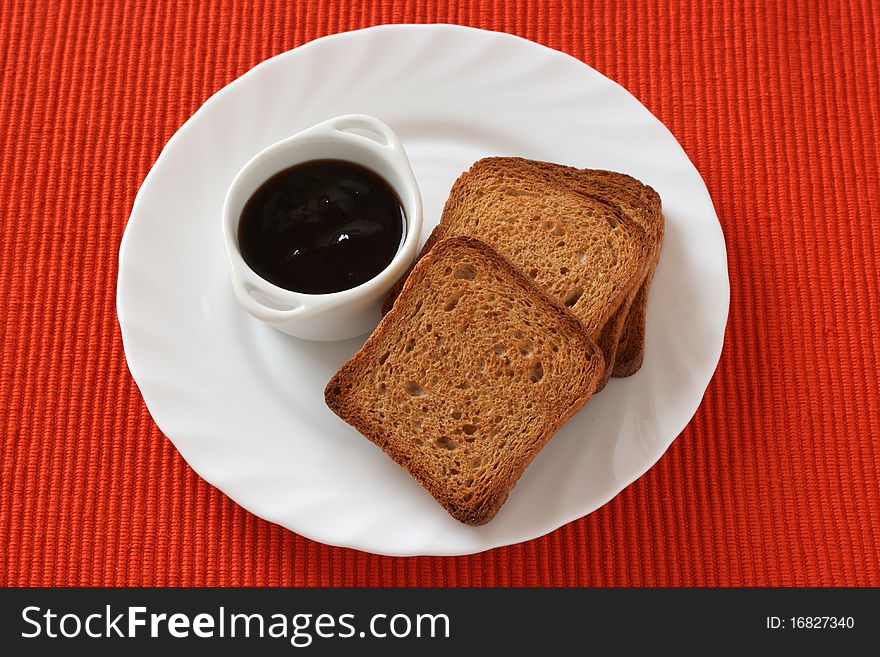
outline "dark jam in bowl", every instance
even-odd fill
[[[297,292],[315,294],[331,293],[355,287],[373,278],[389,264],[397,252],[403,238],[405,218],[400,201],[387,182],[370,170],[349,162],[333,160],[314,160],[283,170],[263,183],[246,203],[239,222],[238,243],[243,260],[261,277],[280,287]]]

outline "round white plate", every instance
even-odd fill
[[[703,180],[669,131],[624,89],[574,58],[511,35],[447,25],[389,25],[326,37],[267,60],[214,95],[173,135],[139,190],[121,246],[117,306],[128,365],[157,424],[199,474],[251,512],[317,541],[391,555],[471,553],[538,537],[605,504],[656,462],[695,413],[720,356],[729,303],[725,242]],[[528,469],[495,519],[479,529],[458,524],[390,458],[324,407],[323,388],[334,372],[357,350],[363,339],[322,345],[290,338],[250,318],[235,302],[226,270],[220,228],[221,209],[227,187],[240,167],[263,147],[333,115],[362,112],[380,117],[401,135],[426,202],[424,239],[437,222],[451,184],[473,161],[488,155],[510,155],[628,172],[654,187],[662,197],[667,224],[665,244],[650,296],[646,357],[642,369],[631,378],[614,380],[557,433]]]

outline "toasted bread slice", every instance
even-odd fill
[[[554,298],[569,308],[603,349],[607,370],[599,389],[611,374],[618,344],[630,303],[643,280],[652,252],[652,242],[643,228],[618,207],[581,188],[577,169],[512,157],[480,159],[456,181],[447,200],[441,219],[422,250],[425,255],[439,239],[454,235],[470,235],[486,241],[532,278]],[[386,298],[386,310],[392,305],[399,285]]]
[[[634,289],[615,315],[611,317],[596,339],[607,357],[614,352],[614,365],[610,374],[617,377],[629,376],[639,369],[643,360],[646,324],[646,309],[649,290],[662,245],[664,230],[664,223],[659,195],[650,187],[626,174],[605,170],[579,169],[557,164],[514,158],[494,158],[499,162],[514,160],[538,173],[545,175],[581,193],[597,197],[615,206],[641,226],[647,234],[652,244],[651,254],[643,281]],[[616,351],[609,345],[616,340],[617,344]]]
[[[325,389],[326,404],[341,418],[359,430],[413,476],[455,519],[468,524],[484,524],[496,514],[523,471],[559,427],[586,402],[606,369],[601,352],[579,321],[488,245],[470,237],[455,237],[437,241],[431,251],[417,263],[394,305],[358,353],[336,373]]]

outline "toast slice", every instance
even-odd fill
[[[607,356],[612,353],[609,343],[618,341],[611,375],[618,377],[630,376],[640,369],[644,354],[647,302],[650,286],[662,246],[664,231],[664,223],[659,195],[653,189],[627,174],[604,170],[580,169],[557,164],[514,158],[496,158],[497,161],[514,160],[540,174],[546,175],[580,193],[598,197],[618,208],[645,230],[652,244],[650,259],[643,281],[634,289],[615,315],[607,322],[596,340]]]
[[[603,349],[607,371],[599,386],[603,387],[611,373],[630,304],[644,278],[652,253],[652,241],[640,225],[618,207],[586,189],[577,169],[512,157],[481,159],[458,178],[449,195],[439,224],[431,234],[421,253],[425,254],[442,238],[454,235],[470,235],[486,241],[533,279],[554,298],[569,308]],[[390,292],[385,304],[386,311],[392,304],[399,285]]]
[[[336,373],[325,389],[325,401],[331,410],[366,436],[406,470],[457,520],[473,525],[485,523],[495,515],[527,466],[560,426],[586,402],[606,369],[602,354],[581,323],[487,244],[467,236],[438,240],[431,251],[416,264],[393,307],[357,354]]]

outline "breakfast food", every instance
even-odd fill
[[[312,160],[285,169],[265,181],[250,197],[242,210],[238,231],[238,245],[243,259],[258,275],[281,288],[311,294],[324,294],[350,289],[371,279],[388,266],[397,253],[404,234],[405,217],[399,199],[389,184],[374,172],[354,163],[337,160]]]
[[[457,179],[445,206],[441,220],[422,250],[424,256],[439,240],[452,235],[471,235],[489,243],[535,281],[551,296],[569,308],[603,350],[606,366],[600,389],[612,373],[621,336],[626,334],[625,343],[628,354],[638,341],[638,329],[632,338],[625,328],[630,308],[653,262],[656,240],[634,216],[641,203],[640,196],[618,179],[601,172],[590,175],[578,169],[518,158],[507,157],[481,159]],[[386,299],[385,311],[393,304],[399,284]]]
[[[424,486],[458,521],[481,525],[493,517],[528,464],[558,428],[612,376],[628,376],[640,368],[644,354],[646,305],[650,286],[662,245],[664,226],[659,197],[654,190],[626,174],[599,170],[587,170],[511,157],[481,159],[458,178],[449,195],[440,222],[429,237],[410,275],[392,288],[383,307],[385,317],[359,353],[336,374],[325,390],[326,403],[334,412],[373,441]]]
[[[578,192],[600,198],[618,208],[645,230],[652,244],[651,256],[644,279],[621,306],[617,313],[607,322],[598,339],[605,353],[609,354],[607,343],[617,341],[617,348],[611,373],[617,377],[631,376],[640,368],[644,354],[647,299],[655,267],[662,247],[664,224],[659,195],[653,189],[627,174],[603,170],[580,169],[552,163],[540,162],[518,158],[492,158],[496,161],[514,160],[522,166],[531,167],[536,174],[546,175]]]
[[[455,518],[467,524],[483,524],[494,516],[529,463],[561,425],[587,401],[606,370],[602,354],[583,324],[501,255],[481,240],[462,236],[441,239],[435,235],[431,250],[418,262],[402,288],[396,303],[361,349],[329,382],[324,392],[327,405],[404,467]],[[582,300],[593,304],[618,301],[618,291],[585,288],[571,306]],[[566,210],[577,211],[561,191],[554,202]],[[624,218],[596,207],[601,221]],[[590,250],[588,240],[575,242]],[[570,225],[559,219],[560,230]]]

